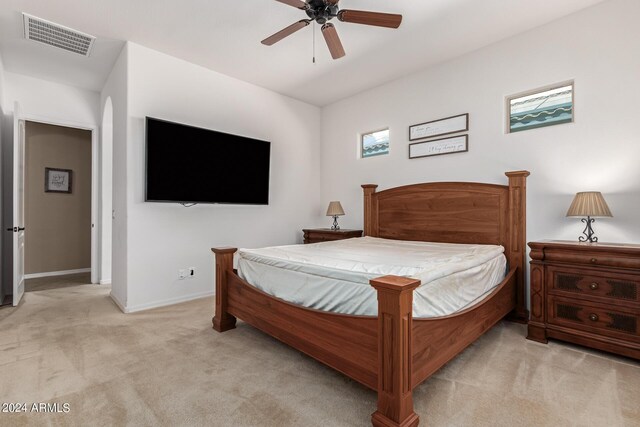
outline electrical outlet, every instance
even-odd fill
[[[178,271],[178,279],[182,280],[189,276],[189,271],[186,269],[181,269],[179,270]]]

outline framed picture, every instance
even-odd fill
[[[45,192],[72,193],[72,170],[68,169],[63,169],[51,168],[45,167]]]
[[[409,127],[409,140],[411,141],[460,132],[467,131],[469,130],[469,113],[463,114],[446,118],[418,124]]]
[[[438,139],[415,143],[409,144],[409,158],[411,159],[439,155],[455,153],[468,151],[468,135],[460,135],[462,136],[457,136]]]
[[[574,121],[574,82],[565,82],[507,97],[507,133],[511,133],[572,122]]]
[[[364,158],[375,156],[389,154],[389,128],[362,134],[361,141],[361,157]]]

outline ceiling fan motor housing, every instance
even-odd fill
[[[324,0],[307,0],[308,8],[305,10],[310,19],[315,20],[318,24],[323,24],[336,17],[339,9],[340,8],[336,5],[325,4]]]

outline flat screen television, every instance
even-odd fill
[[[145,200],[151,202],[206,203],[247,204],[267,205],[269,197],[270,142],[225,133],[147,117],[146,122],[146,167]]]

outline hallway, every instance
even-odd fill
[[[85,273],[75,274],[70,275],[54,276],[39,278],[26,279],[25,284],[25,292],[42,291],[52,289],[58,289],[72,286],[85,285],[90,284],[90,272]]]

